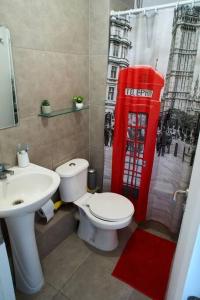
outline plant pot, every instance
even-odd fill
[[[50,114],[52,110],[51,111],[51,106],[50,105],[48,106],[42,106],[42,113],[45,114]]]
[[[80,103],[76,102],[75,105],[76,105],[76,109],[82,109],[83,107],[83,103]]]

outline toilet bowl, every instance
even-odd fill
[[[106,251],[114,250],[118,245],[117,230],[125,227],[129,225],[132,219],[134,212],[134,205],[125,197],[115,193],[98,193],[92,194],[87,192],[87,171],[89,164],[85,159],[74,159],[57,168],[56,171],[61,177],[61,181],[59,189],[60,190],[61,200],[65,202],[73,202],[79,209],[79,220],[78,235],[79,237],[98,249]]]

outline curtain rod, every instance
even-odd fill
[[[132,9],[124,11],[113,11],[113,9],[110,13],[111,16],[127,15],[140,13],[143,12],[145,13],[147,11],[154,10],[156,11],[160,9],[164,9],[174,7],[178,7],[180,5],[188,4],[192,4],[193,7],[195,4],[200,2],[199,0],[198,1],[192,0],[187,0],[185,1],[178,1],[175,3],[166,4],[162,5],[153,6],[149,7],[145,7],[136,9]]]

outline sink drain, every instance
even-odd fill
[[[19,199],[20,200],[16,200],[11,204],[15,205],[18,205],[24,202],[23,200]]]

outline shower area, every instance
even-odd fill
[[[190,179],[200,127],[200,84],[199,80],[200,66],[200,7],[198,2],[190,1],[177,2],[149,7],[133,9],[125,11],[111,11],[110,18],[109,53],[108,60],[107,87],[105,105],[104,148],[104,191],[111,191],[112,150],[114,133],[118,130],[115,126],[115,109],[117,98],[118,76],[121,69],[142,65],[150,66],[163,75],[165,81],[161,96],[160,111],[156,139],[156,144],[147,203],[147,212],[145,220],[151,220],[161,223],[167,227],[171,233],[177,235],[179,231],[184,209],[187,192],[174,193],[178,191],[185,191],[189,188]],[[123,187],[125,191],[130,180],[140,187],[132,198],[133,204],[137,204],[137,195],[143,187],[141,179],[142,175],[142,167],[138,158],[134,163],[136,169],[123,175]],[[125,157],[130,156],[131,148],[127,144]],[[141,157],[141,146],[133,150],[139,153],[134,157]],[[138,137],[137,129],[131,137],[133,141]],[[131,119],[138,117],[132,114]],[[143,138],[144,147],[146,142]]]

